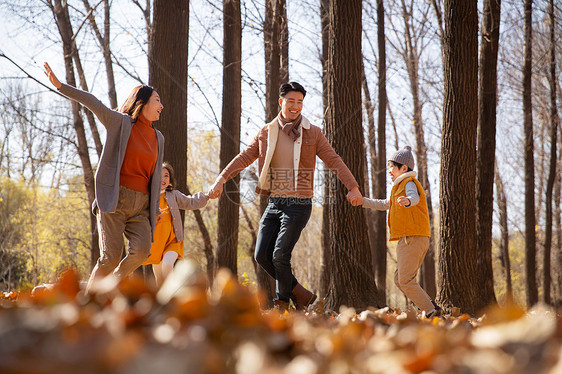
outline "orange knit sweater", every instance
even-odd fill
[[[120,185],[142,193],[149,194],[149,186],[151,177],[155,167],[158,155],[158,145],[156,133],[150,122],[140,113],[137,121],[133,125],[127,146],[125,155],[120,173]]]

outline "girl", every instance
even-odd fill
[[[91,94],[60,82],[55,75],[49,65],[44,63],[45,73],[51,82],[62,94],[84,105],[94,113],[107,130],[106,139],[95,176],[95,198],[92,208],[96,216],[99,235],[100,256],[90,276],[86,290],[88,294],[94,282],[102,277],[112,274],[118,281],[131,273],[148,258],[157,217],[161,176],[161,166],[163,159],[164,136],[152,126],[152,122],[158,120],[163,109],[158,93],[150,86],[143,85],[135,87],[119,111],[109,109]],[[123,233],[129,242],[128,253],[122,260]]]
[[[207,195],[200,192],[192,196],[187,196],[177,190],[174,190],[175,181],[173,169],[169,163],[165,162],[162,167],[162,178],[160,200],[160,210],[162,215],[157,224],[155,229],[154,240],[150,252],[150,257],[142,265],[152,265],[157,285],[161,286],[163,282],[172,269],[177,258],[183,258],[183,226],[180,215],[179,209],[190,210],[199,209],[205,207],[209,198]]]

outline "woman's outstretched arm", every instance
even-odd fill
[[[45,73],[49,79],[50,81],[57,89],[61,87],[62,85],[52,70],[47,62],[45,62],[44,65]]]
[[[44,72],[54,86],[64,95],[82,104],[92,111],[98,118],[103,125],[108,128],[117,123],[120,123],[123,114],[115,111],[106,106],[93,95],[88,92],[79,89],[62,83],[60,81],[56,76],[47,62],[44,62]]]

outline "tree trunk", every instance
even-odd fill
[[[513,292],[509,251],[509,235],[508,226],[507,203],[506,195],[505,194],[502,180],[497,169],[497,163],[495,166],[495,180],[499,215],[500,233],[500,255],[502,267],[504,270],[506,281],[506,298],[509,302],[513,300]]]
[[[158,93],[164,106],[160,119],[156,126],[160,129],[166,140],[164,151],[164,160],[170,163],[174,169],[176,179],[178,186],[173,186],[182,192],[187,194],[187,88],[188,25],[189,15],[189,0],[154,0],[154,6],[153,23],[149,43],[151,45],[149,59],[149,81]]]
[[[270,276],[262,267],[258,265],[252,253],[252,260],[256,274],[259,292],[263,292],[263,296],[260,301],[261,309],[268,309],[273,307],[273,301],[276,297],[276,288],[275,279]],[[259,207],[260,217],[262,216],[268,204],[269,199],[268,196],[260,195]]]
[[[335,176],[329,172],[329,170],[325,165],[322,170],[323,174],[321,179],[323,182],[322,226],[321,241],[323,257],[319,293],[322,298],[328,295],[330,288],[330,279],[331,271],[329,270],[330,262],[330,251],[329,247],[330,239],[329,206],[328,201],[330,194],[330,188],[331,184],[335,183]],[[327,92],[327,70],[329,47],[330,42],[329,33],[329,29],[328,0],[320,0],[321,31],[322,33],[322,53],[321,57],[322,69],[322,97],[324,122],[328,106]]]
[[[279,89],[281,82],[281,74],[280,70],[281,66],[281,25],[282,21],[281,14],[281,0],[266,0],[264,30],[265,69],[266,79],[266,97],[265,118],[266,122],[272,121],[277,115],[279,111],[279,106],[278,102],[279,96]]]
[[[247,252],[250,255],[256,276],[258,285],[259,302],[262,309],[269,309],[273,307],[273,300],[276,296],[275,289],[275,281],[257,262],[254,257],[254,253],[257,240],[257,233],[248,214],[243,205],[239,205],[249,230],[252,240]]]
[[[265,70],[266,78],[266,98],[265,119],[267,123],[275,118],[279,111],[279,106],[278,101],[280,84],[288,80],[288,46],[284,43],[288,41],[288,36],[285,41],[285,32],[288,32],[287,27],[286,11],[285,0],[266,0],[266,4],[264,28]],[[275,281],[253,260],[255,270],[259,289],[264,293],[264,297],[261,301],[263,308],[269,308],[273,306],[272,301],[276,296],[275,291]],[[263,213],[268,203],[268,197],[260,194],[260,217]]]
[[[97,155],[101,157],[103,146],[97,129],[97,125],[95,120],[94,115],[91,111],[86,108],[82,108],[87,118],[92,136],[94,142]],[[88,85],[86,79],[76,44],[74,39],[72,39],[72,45],[73,57],[80,83],[81,88],[85,91],[89,91]]]
[[[562,174],[559,173],[556,178],[556,182],[554,186],[554,224],[556,235],[556,240],[554,246],[554,253],[556,253],[557,263],[556,261],[554,267],[556,270],[555,276],[558,281],[556,285],[558,289],[556,296],[556,307],[562,307],[562,229],[560,209],[560,193],[562,182]],[[558,164],[562,166],[562,152],[558,152]],[[559,136],[558,144],[560,147],[561,143]],[[560,126],[558,126],[559,130]]]
[[[527,306],[530,307],[538,302],[538,293],[536,277],[536,263],[535,204],[534,157],[533,126],[532,111],[532,4],[533,0],[525,0],[524,55],[523,80],[523,103],[524,125],[524,150],[525,192],[525,249],[526,259],[525,263],[526,275],[526,296]]]
[[[438,300],[448,311],[453,307],[460,307],[463,312],[474,314],[478,311],[477,293],[477,264],[475,180],[476,164],[477,103],[478,55],[478,17],[476,1],[446,0],[444,12],[445,27],[444,42],[444,110],[441,149],[440,190],[440,230],[439,285]]]
[[[553,189],[556,176],[557,160],[557,145],[558,119],[556,85],[555,24],[554,5],[553,0],[550,0],[549,8],[550,28],[550,75],[549,79],[550,93],[550,123],[551,127],[550,134],[550,166],[545,197],[546,205],[544,254],[543,269],[544,273],[543,284],[543,301],[547,304],[551,304],[551,258],[553,215],[552,211]]]
[[[204,252],[207,262],[206,267],[209,286],[212,286],[214,280],[215,268],[215,260],[210,235],[208,230],[203,220],[201,211],[198,209],[192,211],[195,217],[197,224],[202,236],[204,245]],[[192,195],[191,194],[189,187],[186,187],[187,193],[188,195]]]
[[[493,280],[492,255],[493,195],[495,157],[496,141],[497,70],[497,61],[500,23],[501,0],[485,0],[481,34],[481,52],[479,66],[478,124],[477,170],[476,193],[477,208],[476,212],[477,222],[478,268],[479,310],[496,301]]]
[[[386,199],[386,111],[387,105],[386,82],[386,50],[384,26],[384,20],[385,14],[384,9],[383,0],[377,0],[377,29],[378,63],[378,102],[377,145],[375,197],[377,199]],[[387,259],[386,228],[387,224],[385,211],[374,211],[373,214],[375,218],[376,249],[375,262],[375,274],[377,286],[382,300],[386,300],[386,277]]]
[[[367,114],[367,123],[368,127],[367,132],[368,136],[367,140],[370,158],[369,161],[371,166],[369,176],[372,183],[371,197],[375,197],[376,169],[377,152],[376,145],[375,123],[374,112],[375,108],[371,100],[371,95],[366,76],[364,62],[362,59],[362,86],[365,103],[365,110]],[[365,195],[370,191],[365,190]]]
[[[66,80],[69,85],[76,87],[76,80],[73,67],[73,38],[72,40],[73,33],[67,6],[66,2],[62,5],[61,0],[55,0],[54,5],[51,9],[54,15],[63,45],[64,58],[66,75]],[[80,105],[78,102],[71,100],[72,111],[73,115],[73,126],[77,135],[78,145],[78,153],[81,163],[84,176],[84,182],[88,198],[89,206],[91,206],[95,198],[94,174],[89,156],[88,147],[83,120],[80,114]],[[90,268],[93,269],[99,257],[99,235],[98,235],[96,218],[89,209],[91,241],[91,247]]]
[[[361,112],[361,27],[362,5],[360,1],[337,0],[329,0],[328,5],[330,41],[328,58],[326,132],[329,141],[357,179],[360,187],[364,185],[364,165],[365,159]],[[337,311],[341,305],[364,309],[370,306],[383,306],[384,300],[377,290],[371,267],[371,256],[363,209],[351,206],[346,200],[347,189],[337,180],[337,188],[330,191],[329,217],[330,233],[329,251],[330,263],[326,271],[330,271],[330,292],[326,300],[326,307]],[[345,34],[346,38],[338,37]]]
[[[72,35],[71,40],[71,47],[74,61],[80,82],[81,88],[85,91],[89,91],[87,83],[78,50],[75,40],[76,35]],[[100,158],[103,147],[99,134],[93,113],[85,108],[84,112],[88,120],[90,127],[96,150],[98,156]]]
[[[548,142],[546,133],[548,126],[543,125],[542,121],[548,122],[546,106],[540,106],[538,112],[539,122],[540,126],[534,127],[534,138],[536,146],[533,153],[538,156],[535,159],[535,168],[534,179],[536,184],[535,193],[535,223],[540,222],[543,215],[544,202],[543,200],[545,195],[547,174],[546,159],[547,159],[546,155],[545,144]],[[537,262],[536,267],[538,273],[536,276],[538,289],[541,277],[541,269]],[[539,245],[539,238],[538,231],[535,229],[536,237],[536,249]],[[539,253],[538,248],[536,254],[536,256],[538,262]],[[547,100],[546,96],[542,96],[540,100]]]
[[[398,139],[399,139],[397,131],[396,121],[393,115],[390,104],[389,103],[387,98],[387,108],[389,116],[391,121],[394,134],[395,142],[395,149],[400,149]]]
[[[239,153],[240,147],[241,88],[241,41],[242,37],[241,26],[240,0],[223,0],[223,35],[224,39],[223,48],[223,93],[221,139],[220,156],[220,170],[224,169],[233,158]],[[223,193],[219,200],[218,207],[218,233],[216,257],[218,266],[228,268],[236,277],[237,273],[237,256],[240,194],[239,193],[239,174],[236,177],[225,183]]]
[[[441,46],[442,58],[444,58],[443,54],[444,50],[444,39],[443,41],[445,30],[444,32],[443,25],[443,18],[442,11],[440,3],[436,0],[431,0],[435,13],[437,21],[437,26],[438,26],[437,30],[439,39]]]
[[[281,47],[280,81],[280,82],[285,83],[289,82],[289,37],[288,22],[286,0],[273,0],[276,1],[280,11],[277,16],[280,23],[281,41],[280,39]]]
[[[404,1],[402,0],[402,12],[404,20],[405,40],[405,49],[403,54],[409,78],[413,104],[413,120],[416,142],[416,154],[417,160],[418,178],[425,192],[430,223],[430,230],[432,234],[430,240],[429,247],[420,270],[421,286],[433,300],[436,296],[435,265],[434,247],[435,249],[434,226],[434,215],[432,207],[431,190],[428,176],[427,157],[427,149],[424,137],[424,127],[422,115],[422,105],[420,97],[419,70],[419,61],[421,57],[421,51],[417,49],[418,42],[414,42],[413,38],[417,39],[416,32],[413,20],[413,3],[409,10],[407,9]]]
[[[91,26],[98,41],[104,58],[108,88],[108,95],[110,102],[111,108],[117,108],[118,105],[116,92],[113,65],[111,57],[110,38],[110,7],[109,0],[103,0],[104,6],[104,34],[102,35],[97,24],[91,7],[88,0],[83,0],[86,11],[90,13],[89,17]]]
[[[377,159],[374,111],[374,107],[372,102],[365,71],[364,61],[362,57],[362,67],[361,69],[362,75],[361,79],[365,105],[365,110],[367,114],[367,130],[368,138],[367,140],[369,152],[369,159],[370,169],[366,171],[365,195],[369,194],[367,181],[371,179],[372,189],[369,196],[374,198],[376,195],[376,187],[377,181],[376,177],[377,163],[376,165]],[[381,287],[377,275],[377,249],[376,220],[375,211],[368,209],[364,211],[365,214],[372,259],[372,265],[379,288]],[[386,286],[384,291],[386,295]]]
[[[248,229],[251,237],[252,238],[250,246],[248,248],[248,253],[251,258],[253,258],[254,254],[254,250],[256,245],[257,239],[257,233],[247,212],[243,205],[240,205],[240,209],[242,212],[242,214],[247,225],[248,225]],[[256,273],[257,274],[259,266],[255,260],[255,258],[252,262]]]

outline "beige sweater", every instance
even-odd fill
[[[294,185],[297,192],[296,197],[303,198],[312,198],[315,167],[317,156],[331,169],[349,190],[358,187],[358,183],[339,155],[333,149],[319,127],[312,125],[304,116],[301,123],[302,130],[301,135],[294,143],[293,155]],[[226,166],[220,175],[226,181],[234,177],[258,158],[259,179],[256,191],[261,194],[269,195],[271,182],[269,171],[280,130],[276,118],[273,121],[262,127],[251,143]]]

